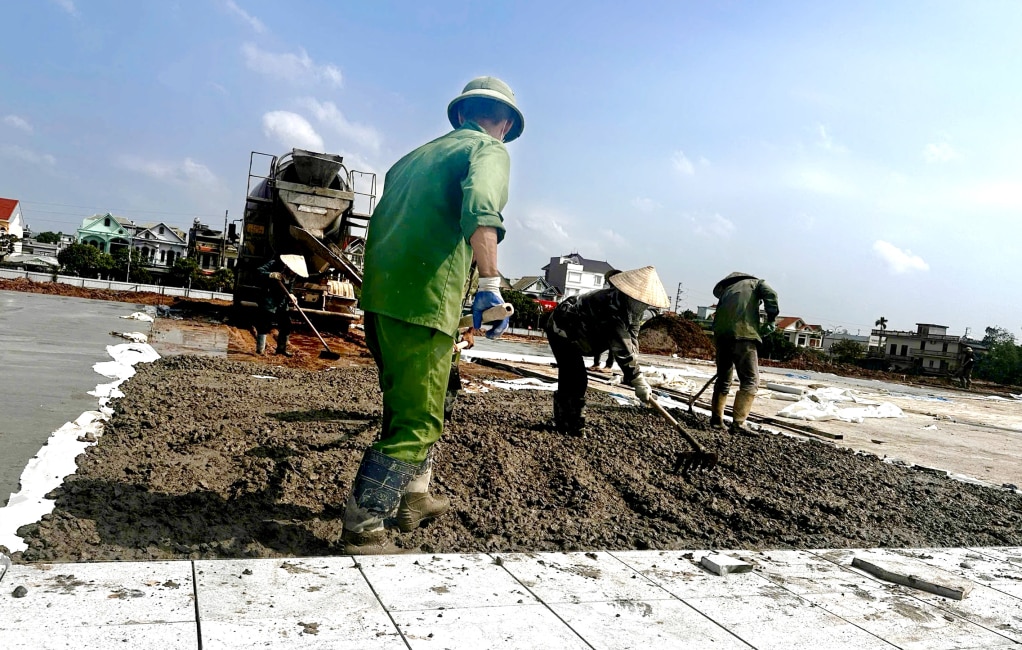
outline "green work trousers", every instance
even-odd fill
[[[383,396],[382,432],[373,448],[387,456],[408,463],[420,463],[424,461],[432,445],[440,438],[443,429],[444,403],[451,367],[451,357],[454,344],[454,338],[435,329],[402,321],[367,311],[364,320],[366,342],[379,370],[379,381]]]

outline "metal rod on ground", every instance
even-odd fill
[[[694,403],[705,390],[716,380],[718,375],[714,374],[703,386],[703,387],[688,400],[688,411],[690,414],[694,413]]]
[[[283,290],[288,296],[291,303],[298,311],[307,324],[318,337],[324,348],[319,354],[320,358],[335,360],[340,359],[340,354],[331,351],[327,343],[312,323],[309,318],[301,308],[293,295],[279,278],[278,282]]]

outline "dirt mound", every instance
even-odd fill
[[[588,438],[563,437],[550,430],[551,395],[543,391],[495,391],[464,395],[439,446],[434,490],[452,497],[453,511],[429,526],[398,538],[400,545],[429,552],[533,551],[543,550],[1022,545],[1022,501],[1017,494],[967,484],[882,462],[878,457],[781,436],[743,437],[708,430],[682,410],[674,415],[722,458],[716,470],[687,476],[672,473],[675,452],[686,447],[677,433],[649,410],[618,406],[602,394],[589,392]],[[303,556],[338,553],[341,508],[362,453],[378,433],[382,405],[373,367],[314,372],[202,357],[171,357],[138,368],[99,442],[78,458],[79,471],[54,492],[57,507],[40,522],[21,528],[30,549],[14,557],[20,561],[73,561],[184,558]]]
[[[688,358],[711,359],[715,356],[715,346],[710,338],[696,322],[672,314],[665,314],[652,318],[644,323],[639,334],[639,351],[646,354],[669,355],[675,354]]]
[[[176,308],[190,305],[195,306],[201,303],[214,306],[230,306],[231,302],[216,300],[204,300],[188,299],[149,292],[127,291],[120,291],[88,288],[55,282],[37,282],[24,278],[0,279],[0,290],[5,290],[74,297],[148,305],[166,305]]]

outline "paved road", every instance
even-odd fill
[[[97,398],[86,393],[98,384],[112,381],[95,373],[92,369],[94,363],[111,360],[105,346],[126,342],[119,338],[110,336],[109,332],[148,331],[149,323],[119,318],[144,309],[141,305],[18,292],[0,291],[0,505],[5,505],[10,493],[18,490],[18,480],[26,464],[38,451],[53,431],[85,411],[97,409]]]

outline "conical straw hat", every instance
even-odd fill
[[[647,266],[642,268],[620,272],[607,280],[615,287],[627,296],[633,299],[656,308],[667,309],[670,304],[666,291],[653,266]]]
[[[292,272],[301,277],[306,278],[309,276],[305,259],[302,255],[288,254],[283,254],[279,256],[281,260]]]

